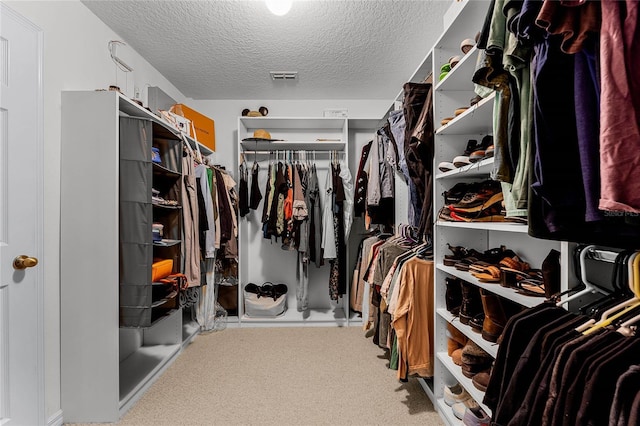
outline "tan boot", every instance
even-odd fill
[[[507,317],[501,303],[500,297],[481,288],[481,299],[485,316],[482,329],[482,337],[487,341],[495,343],[503,331],[507,321]]]

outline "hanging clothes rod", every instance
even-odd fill
[[[345,151],[327,150],[270,150],[272,151],[266,150],[258,150],[256,151],[247,149],[242,151],[242,153],[247,154],[257,154],[266,155],[278,153],[285,153],[289,152],[294,153],[300,153],[304,152],[304,153],[325,154],[329,154],[336,153],[340,156],[345,156]]]

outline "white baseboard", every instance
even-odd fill
[[[47,422],[47,426],[62,426],[63,424],[63,410],[59,410],[51,416],[49,418]]]

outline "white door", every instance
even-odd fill
[[[43,196],[42,181],[43,171],[41,154],[43,131],[42,102],[42,34],[39,29],[4,4],[0,2],[0,425],[36,425],[44,423],[44,374],[43,291],[42,254],[43,249],[42,204]]]

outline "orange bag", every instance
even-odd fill
[[[173,265],[173,259],[164,259],[154,262],[152,265],[152,282],[156,282],[168,276],[172,273]]]

